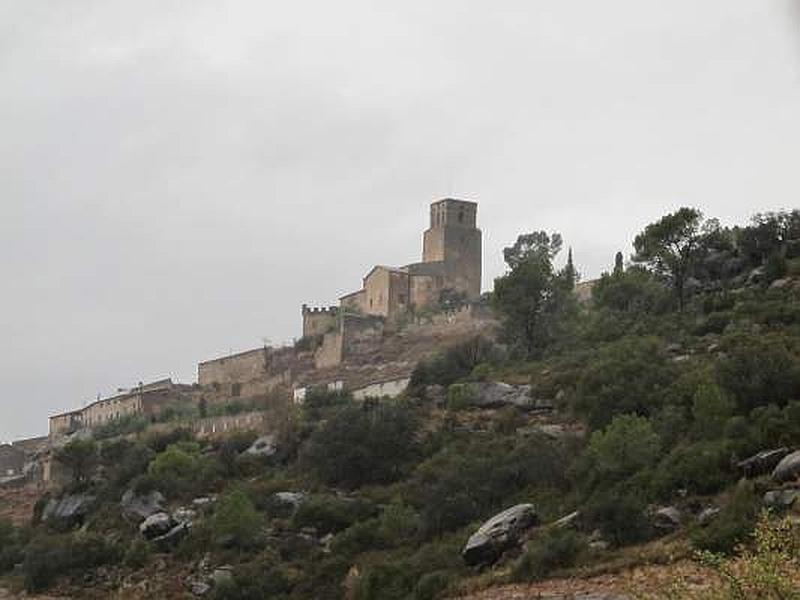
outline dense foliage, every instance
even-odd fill
[[[725,228],[692,209],[682,209],[648,226],[635,238],[631,265],[619,253],[594,287],[592,303],[580,305],[572,292],[578,275],[570,259],[562,270],[553,266],[563,242],[558,234],[526,233],[503,253],[509,270],[497,280],[491,302],[503,326],[498,340],[475,336],[416,366],[407,396],[396,401],[373,399],[358,403],[347,393],[316,390],[283,423],[276,455],[256,458],[243,453],[256,436],[240,433],[221,441],[199,441],[180,428],[151,434],[134,420],[103,431],[99,441],[71,441],[56,456],[74,475],[68,489],[90,492],[100,504],[78,530],[60,531],[48,522],[26,529],[0,523],[0,571],[9,572],[19,563],[28,590],[42,590],[60,580],[78,584],[82,573],[102,565],[131,570],[147,569],[156,552],[120,514],[119,499],[126,490],[163,492],[171,506],[185,506],[198,496],[219,496],[173,553],[175,560],[233,564],[234,576],[213,588],[215,598],[339,599],[346,593],[359,600],[434,599],[454,591],[470,573],[459,555],[468,536],[488,517],[516,503],[531,501],[545,524],[576,510],[581,515],[572,528],[544,527],[519,556],[508,558],[512,579],[532,581],[598,558],[597,544],[618,548],[658,536],[651,513],[656,506],[675,505],[688,514],[704,506],[718,506],[721,512],[709,525],[688,525],[686,532],[695,548],[724,554],[750,538],[759,515],[761,487],[741,479],[736,462],[766,448],[800,445],[800,305],[796,278],[800,276],[800,212],[759,215],[746,227]],[[532,396],[556,406],[555,434],[539,418],[516,407],[476,409],[476,381],[529,382]],[[301,495],[297,507],[280,499],[279,491]]]

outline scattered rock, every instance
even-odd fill
[[[652,524],[656,529],[664,531],[672,531],[678,529],[681,524],[681,514],[679,510],[672,506],[658,508],[652,514]]]
[[[800,478],[800,451],[795,451],[783,458],[777,465],[773,471],[772,476],[773,479],[778,482],[785,482],[794,480]]]
[[[794,488],[786,488],[788,489],[774,490],[766,492],[763,498],[764,505],[768,507],[781,509],[790,508],[800,496],[800,489]]]
[[[126,519],[139,523],[152,515],[164,510],[162,505],[165,500],[163,496],[159,491],[153,490],[146,494],[138,494],[132,489],[128,489],[124,494],[121,500],[121,507],[123,515]]]
[[[512,385],[500,382],[477,382],[479,383],[464,384],[469,387],[471,397],[474,398],[473,404],[480,408],[498,408],[506,406],[513,406],[525,410],[552,410],[553,406],[551,401],[536,399],[531,398],[531,385]]]
[[[766,271],[764,267],[757,267],[751,271],[747,276],[746,283],[748,285],[756,285],[761,283],[765,280],[766,276]]]
[[[742,472],[745,477],[750,478],[757,477],[768,473],[774,470],[777,465],[792,451],[786,447],[762,451],[738,463],[737,466]]]
[[[192,594],[196,596],[204,596],[210,591],[211,587],[207,584],[203,582],[195,581],[189,584],[189,589]]]
[[[206,508],[216,502],[216,496],[206,496],[204,497],[199,497],[192,500],[192,504],[195,508],[200,509]]]
[[[195,510],[183,507],[181,507],[173,512],[172,515],[173,519],[177,522],[186,523],[191,523],[196,520],[197,516],[197,512]]]
[[[698,514],[697,518],[697,522],[702,528],[708,525],[714,520],[715,520],[720,513],[720,508],[716,507],[708,507],[703,510]]]
[[[304,492],[291,492],[285,491],[283,492],[276,492],[273,496],[274,499],[278,504],[291,506],[293,510],[297,510],[300,506],[308,500],[308,495]]]
[[[784,289],[790,287],[792,283],[792,278],[781,278],[783,279],[778,279],[772,282],[770,286],[769,285],[770,289]]]
[[[214,569],[212,576],[212,580],[216,586],[226,583],[232,580],[233,576],[233,567],[229,565],[224,565]]]
[[[677,343],[673,343],[666,346],[666,352],[672,354],[679,354],[682,350],[683,349],[681,344]]]
[[[518,504],[496,515],[484,523],[468,540],[462,552],[462,556],[467,564],[472,565],[490,564],[497,560],[504,551],[518,544],[521,534],[532,527],[538,525],[539,518],[532,504]]]
[[[256,439],[248,449],[244,451],[243,455],[266,457],[274,456],[277,452],[277,445],[275,436],[271,435],[265,435]]]
[[[97,498],[91,494],[70,494],[63,496],[59,499],[52,499],[47,502],[43,511],[42,516],[43,520],[59,524],[66,527],[71,527],[81,525],[85,517],[91,510]]]
[[[161,551],[164,552],[168,551],[175,547],[180,541],[188,535],[191,527],[191,523],[182,522],[174,526],[165,534],[152,538],[151,542]]]
[[[577,527],[581,514],[579,511],[575,511],[559,519],[551,524],[551,527],[564,529]]]
[[[684,354],[680,355],[678,355],[673,357],[672,361],[675,363],[681,363],[690,360],[690,355]]]
[[[149,516],[139,525],[140,533],[146,538],[151,540],[168,533],[177,525],[174,520],[167,512],[160,512]]]

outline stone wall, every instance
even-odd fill
[[[11,477],[22,474],[23,468],[26,461],[26,454],[20,449],[8,444],[0,445],[0,478],[7,477]]]
[[[247,381],[263,377],[266,372],[268,349],[264,348],[259,348],[199,363],[198,368],[198,382],[201,386],[222,385]]]

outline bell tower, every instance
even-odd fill
[[[423,263],[442,263],[446,280],[444,286],[466,294],[469,299],[480,297],[482,269],[482,233],[477,227],[477,203],[447,198],[432,203],[430,207],[430,227],[424,232],[423,245]]]

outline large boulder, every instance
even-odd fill
[[[126,519],[137,523],[142,521],[154,514],[164,511],[163,504],[165,500],[164,496],[158,491],[154,490],[146,494],[138,494],[132,489],[128,489],[124,494],[121,500],[121,507],[123,515]]]
[[[246,456],[271,457],[277,453],[277,443],[274,435],[265,435],[256,439],[250,447],[242,453]]]
[[[290,507],[292,510],[296,510],[308,500],[308,494],[304,492],[296,492],[284,491],[274,493],[273,496],[274,502],[279,505]]]
[[[160,536],[165,535],[178,525],[171,515],[165,512],[158,512],[146,518],[139,526],[140,533],[146,538],[152,540]]]
[[[800,478],[800,451],[795,451],[783,458],[777,465],[773,471],[772,476],[773,479],[778,482],[783,482],[792,481]]]
[[[750,478],[761,476],[773,471],[783,458],[784,458],[792,451],[786,447],[762,451],[738,463],[737,466],[745,477]]]
[[[678,529],[681,525],[682,516],[680,511],[674,506],[667,506],[653,510],[651,517],[652,524],[657,530],[664,531],[672,531]]]
[[[82,524],[84,519],[89,513],[93,507],[96,500],[95,496],[82,493],[66,494],[60,498],[55,498],[48,501],[42,513],[42,519],[48,522],[64,527],[74,527]]]
[[[798,498],[800,498],[800,489],[794,488],[786,488],[788,489],[773,490],[766,492],[763,499],[764,505],[771,508],[782,509],[789,508],[794,505]]]
[[[166,552],[177,546],[178,543],[189,534],[191,527],[191,523],[186,522],[182,522],[176,524],[165,533],[151,539],[151,541],[156,547],[160,551]]]
[[[532,504],[520,504],[507,509],[488,520],[469,538],[462,552],[462,557],[468,565],[490,564],[496,561],[506,550],[519,544],[521,536],[524,532],[539,523],[538,516]]]
[[[531,385],[512,385],[501,382],[480,382],[470,384],[470,395],[473,399],[473,404],[480,408],[498,408],[506,406],[513,406],[525,410],[541,410],[552,409],[552,403],[533,399],[531,395]]]

